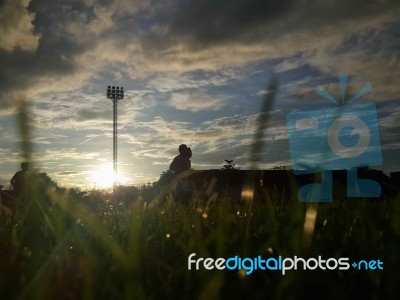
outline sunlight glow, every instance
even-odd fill
[[[115,176],[114,175],[113,167],[112,163],[105,163],[101,165],[97,168],[98,169],[93,170],[90,175],[90,182],[95,185],[96,188],[111,188],[113,185]],[[121,172],[118,172],[118,184],[122,184],[125,180]]]

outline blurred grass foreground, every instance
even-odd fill
[[[60,188],[45,175],[39,174],[28,183],[27,192],[16,199],[12,213],[3,210],[0,217],[0,299],[400,299],[400,263],[400,197],[398,192],[379,200],[337,198],[331,203],[300,203],[297,199],[297,186],[291,182],[284,191],[261,188],[252,201],[225,201],[213,196],[207,188],[196,188],[192,201],[185,205],[176,202],[171,193],[160,194],[152,187],[131,194],[127,193],[120,199],[112,199],[113,206],[100,199],[108,199],[106,194],[90,195]],[[196,252],[196,257],[227,258],[237,255],[241,257],[314,257],[333,258],[348,257],[355,260],[379,259],[384,262],[384,270],[295,270],[289,271],[283,276],[280,271],[267,271],[257,270],[247,276],[244,271],[216,270],[188,270],[188,255]],[[94,208],[88,204],[90,197],[103,204]]]
[[[399,196],[379,201],[363,200],[341,200],[317,205],[298,202],[296,195],[287,196],[272,195],[266,190],[262,199],[256,199],[252,202],[202,201],[202,191],[198,191],[194,200],[187,205],[178,204],[170,194],[162,199],[156,197],[148,201],[140,195],[127,206],[118,210],[107,204],[93,211],[78,194],[33,182],[28,197],[16,199],[21,203],[13,214],[3,214],[0,218],[0,299],[248,299],[361,299],[398,299],[399,295],[400,213]],[[256,271],[246,276],[244,271],[214,270],[188,270],[187,259],[192,252],[198,257],[227,258],[237,255],[241,257],[310,257],[364,259],[379,259],[384,262],[384,270],[292,270],[283,275],[278,271]]]

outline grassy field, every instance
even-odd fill
[[[197,191],[187,206],[176,203],[171,195],[149,198],[140,194],[119,209],[105,205],[95,211],[89,209],[79,194],[33,184],[29,195],[20,200],[20,208],[12,215],[0,215],[0,299],[339,299],[399,299],[400,295],[400,217],[400,196],[378,201],[341,199],[330,203],[309,204],[298,202],[295,190],[292,196],[270,195],[266,189],[258,200],[247,202],[207,201],[202,191]],[[244,257],[295,257],[348,257],[352,260],[379,259],[384,262],[384,270],[339,270],[289,271],[284,276],[278,271],[255,271],[247,276],[244,271],[216,270],[188,270],[187,261],[190,253],[196,253],[198,257],[226,258],[237,255]],[[120,203],[119,198],[112,203]]]

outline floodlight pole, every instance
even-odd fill
[[[115,192],[115,188],[118,182],[117,163],[117,155],[118,151],[117,134],[118,134],[117,130],[118,114],[117,105],[118,101],[124,99],[124,92],[123,87],[108,86],[107,91],[107,98],[111,100],[113,103],[113,169],[114,175],[113,188],[113,192]]]

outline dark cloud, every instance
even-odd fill
[[[236,1],[228,0],[212,1],[214,0],[192,1],[180,1],[180,2],[174,13],[170,26],[170,30],[175,34],[187,36],[192,38],[202,44],[213,44],[235,39],[251,32],[253,36],[259,34],[258,29],[262,29],[260,26],[283,15],[291,6],[294,0],[242,0]]]
[[[72,6],[62,5],[61,1],[42,1],[33,1],[30,3],[29,10],[35,17],[33,22],[34,28],[33,34],[40,37],[38,47],[32,51],[25,51],[18,49],[11,51],[0,50],[0,100],[12,99],[13,92],[24,91],[25,89],[34,87],[41,80],[48,78],[54,80],[63,76],[73,74],[76,70],[76,64],[74,60],[77,54],[81,53],[88,48],[88,43],[77,38],[72,34],[67,31],[68,26],[73,20],[77,18],[78,12],[74,12]],[[49,81],[48,85],[52,85],[54,82]]]
[[[109,120],[111,115],[111,110],[109,109],[104,110],[92,109],[93,110],[86,109],[82,109],[77,112],[75,119],[78,121],[98,120]]]
[[[22,51],[15,51],[11,53],[0,50],[0,100],[6,100],[10,96],[10,92],[15,91],[23,91],[27,88],[33,86],[42,76],[54,76],[70,74],[75,70],[75,66],[73,62],[67,60],[61,56],[55,53],[50,53],[46,51],[39,50],[35,53],[31,53]],[[15,99],[11,96],[10,101]],[[49,82],[50,85],[53,82]]]
[[[389,11],[398,3],[394,0],[381,1],[377,0],[344,0],[334,1],[302,0],[298,1],[288,0],[239,0],[235,1],[227,0],[214,1],[210,0],[195,1],[184,0],[177,2],[170,19],[169,32],[174,39],[183,38],[191,47],[203,47],[230,42],[258,42],[267,38],[277,37],[289,31],[308,28],[317,29],[321,26],[332,25],[347,20],[357,20]]]
[[[333,54],[340,54],[345,52],[349,50],[349,49],[366,52],[373,54],[379,52],[383,50],[394,52],[399,50],[400,32],[400,20],[394,20],[396,21],[386,22],[379,27],[366,29],[366,30],[348,36],[343,39],[341,44],[337,48],[332,51]]]
[[[330,24],[334,25],[336,23],[345,20],[355,21],[360,19],[378,15],[385,12],[388,12],[394,9],[398,9],[398,0],[338,0],[334,1],[332,0],[328,1],[312,0],[302,0],[298,2],[302,4],[301,11],[298,15],[303,17],[301,21],[303,21],[297,25],[308,24],[306,25]]]
[[[343,20],[356,20],[390,11],[398,1],[358,0],[320,1],[316,0],[232,0],[199,0],[195,1],[183,0],[166,2],[162,4],[153,3],[142,10],[138,9],[126,10],[117,9],[117,1],[99,1],[95,2],[72,0],[67,1],[55,0],[25,0],[30,3],[27,8],[32,17],[33,30],[32,35],[39,38],[37,47],[31,51],[16,48],[12,51],[0,50],[0,101],[5,102],[14,92],[34,88],[38,83],[46,85],[49,79],[49,85],[63,80],[65,76],[77,75],[91,79],[95,74],[96,70],[87,71],[91,66],[84,66],[85,62],[79,60],[83,54],[90,53],[100,44],[105,58],[109,59],[104,52],[111,51],[107,45],[114,44],[124,51],[134,41],[137,45],[136,52],[125,56],[136,60],[131,64],[143,69],[145,75],[159,64],[164,64],[160,70],[172,70],[174,65],[184,66],[192,62],[194,68],[201,65],[206,58],[194,55],[189,51],[182,57],[177,49],[176,56],[170,56],[162,51],[176,44],[183,44],[184,50],[211,47],[216,45],[232,43],[246,45],[252,43],[269,41],[272,45],[275,39],[280,39],[285,33],[304,28],[318,28],[326,24],[333,25]],[[348,39],[344,48],[362,43],[360,47],[369,41],[369,32],[366,32],[362,40]],[[112,70],[114,56],[110,54],[109,63],[104,62],[104,67]],[[0,11],[5,5],[6,1],[0,1]],[[98,78],[102,79],[104,75],[97,71]],[[210,59],[209,66],[218,62]],[[101,17],[108,17],[109,24]],[[111,13],[106,16],[100,13]],[[392,40],[385,37],[385,41]]]

